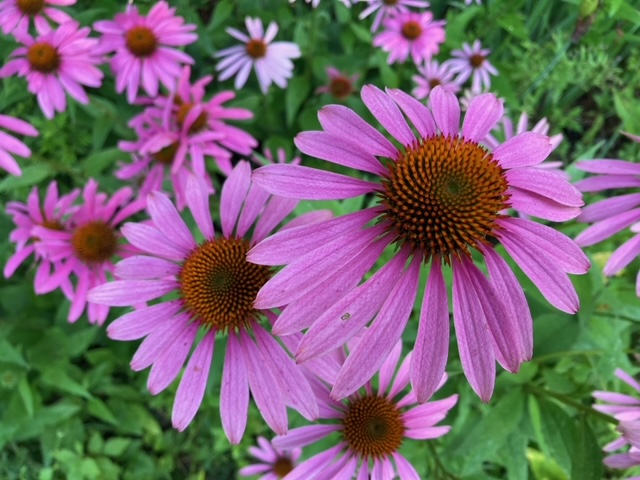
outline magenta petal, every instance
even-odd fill
[[[640,207],[632,210],[619,214],[601,221],[589,227],[577,236],[575,240],[577,244],[583,247],[589,246],[599,242],[630,226],[640,220]]]
[[[574,207],[579,207],[584,205],[581,193],[560,173],[539,168],[520,168],[507,171],[506,178],[510,186],[530,191],[555,201],[563,205]]]
[[[435,123],[431,111],[423,104],[411,96],[398,89],[387,89],[387,93],[398,105],[414,125],[420,136],[424,138],[434,136],[437,132]]]
[[[444,136],[455,137],[459,134],[460,112],[460,107],[457,97],[452,93],[444,89],[440,86],[436,86],[431,92],[429,97],[431,108],[436,124]]]
[[[264,239],[267,235],[271,234],[276,227],[295,209],[299,202],[298,200],[284,197],[272,196],[266,206],[263,210],[260,217],[255,225],[252,238],[252,242],[258,242]]]
[[[270,193],[288,198],[315,200],[331,200],[351,198],[376,191],[380,188],[378,184],[327,171],[297,165],[283,164],[273,164],[259,168],[253,173],[252,180]]]
[[[533,282],[548,301],[557,308],[568,313],[575,313],[579,308],[579,299],[572,284],[567,275],[557,263],[540,255],[540,251],[522,240],[520,236],[504,229],[501,233],[500,240],[509,254],[523,271]]]
[[[592,173],[612,175],[640,175],[640,165],[631,161],[604,159],[597,160],[592,160],[580,161],[576,163],[576,167],[586,172]]]
[[[403,456],[400,453],[394,452],[392,456],[396,464],[396,466],[400,480],[421,480],[421,478],[415,469],[409,461]]]
[[[603,270],[604,275],[614,275],[624,268],[640,254],[640,234],[633,237],[621,245],[612,255],[609,259]]]
[[[494,149],[493,154],[500,164],[505,169],[510,169],[520,167],[527,167],[537,165],[547,158],[553,149],[548,136],[533,132],[524,132],[509,139]]]
[[[477,142],[482,141],[503,116],[504,112],[503,102],[491,93],[486,93],[473,98],[471,101],[465,116],[462,129],[462,134],[465,139]]]
[[[243,353],[235,333],[229,333],[227,343],[227,347],[223,370],[220,397],[220,410],[222,425],[226,435],[232,444],[237,444],[241,441],[246,427],[249,399],[249,385]]]
[[[412,145],[417,140],[406,122],[399,108],[388,95],[373,85],[365,85],[361,90],[361,96],[364,103],[374,116],[387,131],[404,146]]]
[[[273,376],[269,370],[263,367],[265,360],[263,355],[261,349],[257,347],[252,338],[243,330],[241,333],[240,343],[245,364],[247,368],[247,374],[251,393],[262,416],[271,429],[281,435],[286,434],[288,427],[287,411],[285,402],[279,391],[274,391],[273,386],[277,381]]]
[[[640,193],[632,193],[608,198],[588,205],[583,208],[577,220],[581,222],[593,222],[603,220],[632,209],[640,205]]]
[[[188,326],[190,320],[188,316],[184,314],[178,314],[173,317],[159,319],[157,326],[143,341],[131,360],[130,365],[134,371],[140,371],[150,366],[164,351],[172,342],[177,335]]]
[[[329,105],[321,108],[318,114],[318,118],[323,129],[328,132],[348,140],[358,139],[361,143],[363,148],[373,155],[393,158],[397,158],[397,150],[389,140],[377,130],[365,121],[351,109],[340,105]]]
[[[193,236],[173,204],[165,194],[155,191],[148,194],[147,205],[148,211],[155,225],[163,234],[169,238],[184,251],[188,251],[194,248],[196,244]]]
[[[460,357],[465,375],[473,389],[483,402],[488,402],[491,398],[495,381],[495,358],[489,334],[489,327],[482,313],[482,307],[473,291],[469,291],[470,287],[464,264],[454,260],[453,269],[454,274],[453,287],[454,320]]]
[[[200,230],[206,239],[211,239],[215,236],[211,214],[209,208],[209,196],[206,183],[203,178],[198,177],[194,175],[189,175],[187,179],[186,192],[186,202]]]
[[[164,352],[157,357],[152,366],[147,383],[147,388],[152,395],[156,395],[168,387],[175,379],[180,372],[195,340],[198,330],[198,323],[191,323],[177,335],[173,338],[171,343]]]
[[[178,275],[182,268],[178,265],[158,257],[138,255],[123,259],[115,265],[114,276],[127,280],[141,280],[159,278]]]
[[[106,283],[90,290],[86,299],[93,303],[114,306],[131,306],[157,298],[169,293],[178,289],[179,285],[176,280],[120,280]]]
[[[332,389],[332,398],[341,399],[353,393],[375,374],[400,338],[411,313],[417,292],[421,260],[417,255],[413,260],[404,274],[393,288],[373,323],[365,332],[360,341],[347,357]]]
[[[449,341],[449,309],[446,285],[443,278],[441,265],[439,260],[435,259],[431,263],[431,267],[423,299],[421,310],[417,336],[412,356],[410,373],[411,377],[411,383],[419,403],[423,403],[429,400],[438,387],[444,373],[448,357]]]
[[[451,430],[451,426],[442,426],[438,427],[431,427],[419,429],[410,429],[405,432],[405,437],[418,440],[425,440],[438,438],[447,434]]]
[[[143,337],[149,334],[158,324],[158,318],[170,318],[179,312],[182,308],[182,300],[175,300],[170,302],[165,302],[155,305],[135,310],[120,317],[108,325],[107,329],[107,333],[109,337],[115,340],[135,340]]]
[[[345,447],[346,446],[342,443],[325,451],[315,455],[305,461],[299,465],[291,472],[287,476],[287,480],[305,480],[316,479],[318,474],[326,468]]]
[[[220,211],[223,234],[226,239],[231,237],[241,209],[251,183],[251,167],[247,161],[240,161],[226,180],[222,188],[221,197]]]
[[[276,437],[272,442],[275,447],[282,450],[303,447],[316,442],[341,428],[339,424],[315,424],[290,430],[286,435]]]
[[[391,290],[401,277],[407,257],[407,252],[401,252],[378,271],[362,285],[351,291],[334,304],[314,322],[301,341],[296,352],[296,360],[300,363],[328,353],[339,347],[349,340],[365,326],[375,315],[390,295]]]
[[[262,352],[266,361],[265,366],[270,369],[273,376],[278,382],[281,390],[285,395],[286,401],[302,415],[309,420],[314,420],[318,418],[318,406],[313,392],[301,370],[272,336],[263,329],[260,325],[256,325],[253,330],[257,341],[258,347]]]
[[[295,137],[294,142],[300,151],[307,155],[341,165],[378,175],[384,172],[385,170],[375,156],[368,152],[364,151],[363,147],[354,139],[348,140],[336,135],[322,131],[308,131],[300,133]]]
[[[215,342],[215,332],[209,332],[202,339],[193,353],[186,367],[175,397],[174,405],[172,413],[172,426],[181,432],[189,425],[197,412],[202,402],[207,385],[213,354]]]
[[[396,371],[398,363],[402,350],[402,341],[399,341],[395,346],[380,368],[378,375],[379,380],[378,385],[378,392],[382,393],[386,391]]]
[[[127,240],[134,246],[153,255],[176,261],[183,261],[187,253],[175,244],[169,239],[155,228],[149,225],[136,223],[127,223],[122,226],[121,231]]]
[[[615,373],[615,376],[622,380],[637,391],[638,392],[640,392],[640,383],[633,378],[633,377],[623,370],[619,368],[617,368],[614,373]]]
[[[509,202],[512,208],[518,211],[518,212],[556,222],[562,222],[570,220],[576,217],[580,214],[580,208],[567,206],[560,204],[555,201],[537,193],[515,187],[511,187],[508,191],[511,195]]]

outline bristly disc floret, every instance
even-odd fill
[[[415,145],[407,148],[403,156],[388,164],[388,176],[383,181],[382,203],[386,208],[384,216],[390,221],[398,243],[409,245],[414,252],[421,252],[426,262],[432,257],[439,257],[449,264],[453,258],[471,257],[470,248],[477,248],[479,244],[489,242],[499,228],[495,221],[502,216],[500,212],[509,207],[505,173],[491,153],[475,142],[439,134],[422,140]]]
[[[363,396],[349,403],[347,412],[343,420],[343,435],[350,449],[363,457],[380,458],[396,452],[402,443],[405,430],[405,426],[400,412],[395,404],[387,398],[378,396]]]
[[[186,308],[204,325],[225,331],[247,327],[250,320],[258,318],[258,310],[254,309],[253,303],[259,290],[272,276],[271,268],[247,262],[246,254],[250,247],[249,241],[241,239],[220,238],[207,241],[193,250],[184,263],[179,275],[180,289]]]
[[[73,249],[76,256],[83,262],[87,264],[101,263],[111,259],[116,252],[117,248],[117,237],[113,227],[102,221],[93,221],[77,228],[73,234],[72,241]]]

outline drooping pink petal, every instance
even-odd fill
[[[149,334],[155,328],[158,323],[158,318],[170,318],[179,312],[182,308],[182,300],[174,300],[169,302],[166,302],[132,311],[120,317],[107,326],[107,333],[109,337],[115,340],[121,340],[126,341],[139,339]]]
[[[361,96],[363,101],[367,107],[385,129],[404,146],[411,145],[415,142],[416,138],[406,122],[399,108],[389,96],[373,85],[365,85],[361,91]]]
[[[189,175],[187,179],[186,198],[187,204],[200,230],[206,239],[211,239],[215,236],[211,214],[209,208],[209,196],[207,192],[207,187],[203,179],[194,175]]]
[[[249,399],[249,383],[243,353],[239,341],[233,332],[228,337],[222,379],[220,397],[220,411],[223,430],[232,444],[237,444],[241,441],[246,427]]]
[[[222,189],[221,196],[220,212],[223,234],[225,238],[230,238],[232,234],[245,198],[247,194],[251,181],[251,169],[250,164],[246,161],[241,161],[233,170],[225,182]]]
[[[90,290],[87,296],[87,300],[93,303],[114,306],[131,306],[160,297],[178,289],[180,284],[175,280],[119,280],[106,283]]]
[[[196,244],[192,235],[171,201],[165,194],[155,191],[149,194],[147,201],[147,208],[154,223],[159,229],[183,250],[188,251],[194,248]]]
[[[275,447],[279,449],[288,449],[306,446],[316,442],[341,428],[338,424],[316,424],[290,430],[286,435],[276,437],[272,442]]]
[[[460,114],[460,108],[458,100],[454,94],[444,89],[440,86],[436,86],[431,92],[429,98],[434,119],[437,126],[444,136],[456,137],[459,132]]]
[[[421,137],[425,138],[436,135],[436,126],[431,111],[424,105],[413,97],[398,89],[386,89],[387,93],[399,106],[415,127]]]
[[[395,346],[387,358],[380,367],[379,373],[378,392],[382,393],[386,391],[395,373],[402,350],[402,341],[399,341]]]

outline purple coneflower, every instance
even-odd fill
[[[640,399],[622,393],[605,391],[597,391],[592,394],[596,399],[609,403],[593,405],[594,409],[606,414],[611,415],[619,421],[618,430],[623,436],[606,445],[603,449],[606,452],[612,452],[630,445],[629,449],[626,453],[610,455],[604,459],[604,464],[611,468],[624,469],[640,466]],[[616,369],[615,375],[640,394],[640,384],[630,375],[620,369]],[[640,480],[640,477],[631,477],[627,480]]]
[[[391,353],[379,369],[377,387],[370,381],[365,384],[363,389],[338,402],[330,398],[328,386],[316,381],[314,389],[318,398],[321,418],[330,421],[291,430],[287,435],[275,438],[272,443],[279,448],[303,447],[314,443],[334,433],[340,435],[335,446],[302,462],[287,476],[287,480],[340,479],[378,479],[382,478],[419,479],[419,475],[409,461],[399,452],[399,448],[406,439],[423,440],[438,438],[448,433],[451,426],[436,426],[456,404],[458,395],[416,406],[417,398],[413,391],[402,394],[409,382],[409,375],[411,354],[407,355],[398,370],[402,347],[401,342],[397,342]],[[438,389],[446,380],[446,374],[438,383]],[[395,381],[390,382],[397,370]]]
[[[13,157],[13,155],[18,155],[22,157],[27,158],[31,156],[31,150],[22,142],[4,131],[0,130],[0,168],[15,176],[21,176],[22,172],[21,168]],[[5,115],[0,114],[0,128],[23,135],[30,136],[38,136],[38,132],[31,124],[19,119]]]
[[[99,21],[94,24],[94,29],[103,34],[100,41],[100,53],[116,52],[111,61],[111,68],[116,78],[116,91],[121,94],[126,88],[128,102],[133,104],[141,84],[148,96],[155,97],[158,93],[160,81],[169,91],[174,90],[176,80],[180,77],[182,64],[194,64],[192,57],[174,47],[184,46],[195,42],[198,37],[194,32],[196,25],[184,24],[184,18],[175,15],[175,8],[170,8],[167,2],[161,1],[153,6],[146,17],[139,14],[137,6],[130,3],[127,7],[126,12],[117,14],[113,21]]]
[[[249,453],[260,462],[239,469],[239,475],[243,477],[257,475],[261,475],[258,480],[275,480],[282,479],[294,469],[302,452],[301,448],[294,447],[289,449],[280,449],[272,445],[268,440],[263,437],[258,437],[257,440],[259,447],[249,447]]]
[[[27,204],[14,201],[8,203],[6,210],[17,227],[10,234],[9,239],[16,244],[16,252],[7,262],[4,268],[4,275],[7,279],[12,276],[16,270],[29,256],[34,255],[37,266],[34,283],[34,289],[37,294],[44,294],[58,287],[57,283],[52,285],[52,269],[54,274],[60,267],[60,262],[51,262],[47,257],[36,251],[36,245],[40,238],[32,236],[34,227],[39,226],[58,231],[70,231],[68,216],[72,214],[75,208],[73,204],[81,191],[75,190],[68,194],[59,196],[56,182],[51,182],[48,187],[43,205],[41,207],[38,189],[34,187],[28,197]],[[72,284],[66,277],[60,285],[67,298],[72,298]]]
[[[275,22],[271,22],[264,33],[262,19],[246,17],[245,22],[249,36],[234,28],[226,28],[227,33],[244,44],[220,50],[213,56],[220,59],[215,69],[220,72],[219,77],[220,82],[235,76],[234,87],[239,90],[244,86],[253,66],[254,68],[262,91],[265,95],[273,82],[281,88],[286,88],[288,79],[293,75],[294,66],[291,59],[300,57],[301,53],[297,44],[290,42],[273,42],[279,28]]]
[[[383,21],[387,16],[399,13],[404,13],[409,11],[409,7],[424,8],[428,7],[431,3],[421,0],[362,0],[370,5],[362,11],[358,18],[361,20],[376,12],[371,29],[373,32],[377,31]]]
[[[440,44],[444,41],[446,36],[444,26],[446,22],[442,20],[433,21],[433,14],[427,11],[422,13],[408,12],[401,12],[388,17],[383,21],[384,31],[376,36],[373,40],[373,45],[381,48],[389,54],[387,61],[390,65],[396,61],[404,62],[410,55],[416,65],[430,60],[432,56],[438,53]]]
[[[250,182],[251,170],[248,162],[240,161],[223,184],[220,203],[222,232],[216,235],[209,209],[209,196],[203,181],[194,175],[189,176],[186,192],[188,206],[204,239],[198,243],[169,199],[157,191],[148,196],[148,210],[153,223],[128,223],[122,229],[123,235],[144,253],[124,260],[117,264],[115,274],[122,279],[104,285],[90,292],[90,301],[113,306],[133,306],[173,293],[177,297],[140,308],[121,317],[110,325],[107,332],[115,340],[132,340],[145,337],[130,364],[137,371],[151,366],[147,387],[155,395],[167,388],[178,375],[199,333],[203,334],[188,362],[178,388],[172,414],[173,427],[181,431],[189,425],[200,407],[208,381],[216,335],[226,338],[226,351],[221,383],[220,406],[223,429],[232,443],[238,443],[244,435],[250,392],[267,424],[277,433],[286,433],[288,426],[286,406],[292,406],[308,419],[317,418],[318,410],[311,388],[290,356],[258,321],[271,312],[252,307],[257,292],[272,275],[271,268],[246,262],[246,254],[250,247],[270,233],[295,208],[296,201],[272,197]],[[255,223],[252,236],[247,233]]]
[[[77,0],[4,0],[0,2],[0,28],[5,35],[13,33],[14,35],[21,36],[28,33],[30,22],[33,18],[37,30],[42,33],[47,33],[51,30],[48,19],[60,25],[73,20],[68,14],[50,6],[69,6],[75,4]]]
[[[316,94],[325,93],[330,94],[338,100],[345,100],[355,91],[354,86],[359,77],[358,73],[351,76],[344,74],[332,66],[327,66],[326,71],[329,80],[329,84],[316,89]]]
[[[89,100],[83,86],[100,87],[104,74],[95,66],[103,62],[101,56],[96,53],[97,40],[88,38],[90,31],[88,27],[80,28],[78,23],[69,20],[56,30],[43,34],[35,39],[26,34],[19,37],[19,41],[24,45],[13,51],[10,56],[14,58],[6,63],[0,70],[0,79],[16,74],[27,79],[29,91],[37,96],[38,102],[45,116],[50,119],[54,116],[55,111],[62,112],[66,110],[66,92],[80,103],[87,104]]]
[[[62,264],[50,281],[49,290],[62,286],[73,274],[77,279],[68,317],[69,322],[75,322],[87,308],[89,322],[101,325],[105,321],[109,311],[108,307],[87,301],[87,292],[92,288],[107,282],[107,273],[112,274],[114,269],[113,261],[115,256],[124,257],[136,251],[131,246],[119,243],[120,236],[118,228],[122,222],[132,215],[144,209],[145,205],[143,201],[131,201],[134,192],[128,187],[120,189],[109,198],[105,193],[98,192],[98,183],[91,178],[81,193],[85,203],[74,210],[66,225],[67,229],[61,230],[54,225],[41,224],[32,228],[32,235],[39,239],[35,244],[36,251],[52,262]]]
[[[334,398],[345,398],[371,378],[401,336],[413,308],[421,269],[430,265],[411,369],[412,384],[421,403],[429,399],[442,377],[447,361],[449,341],[449,314],[447,290],[442,271],[443,263],[453,269],[453,317],[463,369],[473,389],[485,402],[491,398],[495,379],[495,359],[511,373],[532,356],[532,322],[525,294],[513,272],[494,247],[500,243],[553,306],[571,314],[579,309],[579,300],[567,273],[585,274],[590,261],[572,240],[549,226],[503,214],[507,208],[552,221],[566,221],[577,216],[583,203],[581,193],[562,177],[534,166],[546,159],[552,149],[548,136],[530,132],[520,133],[491,151],[479,144],[503,115],[503,104],[491,93],[474,98],[459,130],[460,108],[455,95],[437,86],[430,94],[431,109],[398,89],[383,91],[371,85],[363,87],[361,97],[369,110],[402,147],[398,148],[348,107],[336,105],[324,106],[318,116],[324,130],[299,134],[294,141],[299,150],[307,155],[366,172],[380,179],[379,183],[303,166],[269,165],[256,170],[253,181],[273,194],[300,199],[327,200],[344,199],[366,194],[378,196],[379,204],[330,221],[281,232],[251,249],[248,260],[264,265],[287,265],[259,291],[256,308],[286,307],[274,326],[274,334],[286,335],[309,327],[295,354],[299,363],[324,355],[344,343],[377,315],[359,346],[351,351],[332,389]],[[390,244],[396,245],[394,257],[361,286],[355,286]],[[488,277],[475,264],[472,250],[485,260]],[[402,113],[412,122],[418,133],[417,139]]]
[[[498,72],[488,60],[487,58],[491,51],[488,49],[483,49],[480,40],[475,40],[472,46],[466,43],[463,44],[462,50],[453,50],[451,54],[454,58],[445,62],[451,72],[458,74],[456,80],[460,85],[472,76],[472,91],[477,92],[490,89],[491,83],[490,75],[498,76]]]
[[[320,0],[305,0],[306,4],[311,4],[312,8],[316,8],[319,6]],[[351,0],[338,0],[349,9],[351,6]],[[289,3],[295,3],[296,0],[289,0]]]
[[[583,247],[594,245],[618,233],[624,229],[629,228],[635,234],[624,243],[612,254],[602,272],[609,277],[615,275],[628,265],[640,254],[640,193],[631,193],[607,198],[586,206],[577,220],[581,222],[594,223],[576,237],[576,242]],[[577,182],[576,187],[583,192],[597,192],[609,189],[618,189],[631,188],[633,192],[640,186],[640,165],[634,162],[615,159],[597,159],[577,162],[576,167],[581,170],[598,175]],[[640,298],[640,272],[639,270],[636,285],[636,293]],[[640,142],[640,136],[626,135],[634,141]]]
[[[412,92],[413,96],[419,99],[427,98],[432,89],[437,86],[441,86],[442,88],[455,94],[460,90],[460,85],[454,79],[454,75],[445,63],[441,65],[435,60],[431,60],[422,65],[416,66],[420,75],[414,75],[412,78],[417,85]]]

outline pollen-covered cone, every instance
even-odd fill
[[[295,354],[300,363],[325,355],[346,342],[365,325],[370,324],[363,342],[351,351],[333,387],[332,395],[339,399],[352,394],[376,372],[399,339],[411,315],[418,288],[420,269],[430,267],[412,360],[411,379],[419,402],[428,400],[441,380],[447,361],[450,334],[448,296],[442,266],[453,269],[453,316],[462,366],[471,386],[484,402],[491,398],[495,380],[495,360],[511,373],[532,356],[532,319],[521,285],[496,247],[501,245],[553,306],[568,313],[576,312],[580,303],[567,273],[584,274],[590,262],[574,242],[557,230],[528,219],[514,218],[502,213],[509,209],[553,221],[565,221],[578,216],[583,196],[563,177],[535,166],[545,160],[552,148],[548,136],[531,132],[519,134],[490,151],[479,143],[503,116],[503,104],[492,94],[479,95],[471,103],[460,130],[460,108],[456,96],[437,86],[430,95],[430,109],[400,90],[382,91],[372,85],[362,88],[362,100],[374,116],[402,147],[397,147],[349,108],[337,105],[326,106],[318,113],[322,131],[302,132],[294,142],[307,155],[361,171],[378,182],[296,165],[268,165],[255,171],[254,181],[271,193],[296,199],[337,200],[368,194],[378,196],[379,204],[329,221],[288,230],[268,238],[249,251],[248,260],[263,265],[286,265],[259,292],[255,308],[287,306],[272,330],[279,336],[308,329]],[[380,257],[385,247],[395,244],[394,256],[365,282],[358,284]],[[472,250],[484,258],[488,276],[475,264]]]
[[[306,418],[313,419],[318,415],[317,405],[310,386],[291,357],[259,321],[269,311],[252,307],[256,294],[272,274],[271,268],[246,262],[246,253],[250,247],[273,231],[298,203],[294,200],[273,197],[250,181],[251,169],[247,161],[241,161],[233,170],[223,185],[220,203],[221,232],[215,232],[209,208],[209,195],[201,178],[191,175],[187,181],[186,198],[188,207],[203,237],[198,242],[168,197],[158,192],[149,194],[148,209],[152,222],[126,224],[122,229],[124,236],[145,254],[129,258],[117,264],[115,274],[121,279],[92,290],[89,295],[90,301],[113,306],[132,306],[160,299],[152,304],[126,314],[111,324],[106,332],[115,340],[144,339],[130,363],[135,371],[151,367],[147,385],[152,395],[163,391],[176,379],[194,346],[178,388],[173,408],[172,421],[175,428],[184,431],[198,411],[207,387],[216,335],[225,339],[226,349],[221,381],[220,406],[223,429],[232,443],[238,443],[244,434],[250,393],[267,424],[277,433],[285,433],[288,427],[287,406],[293,407]],[[165,294],[174,294],[174,300],[161,300]]]

